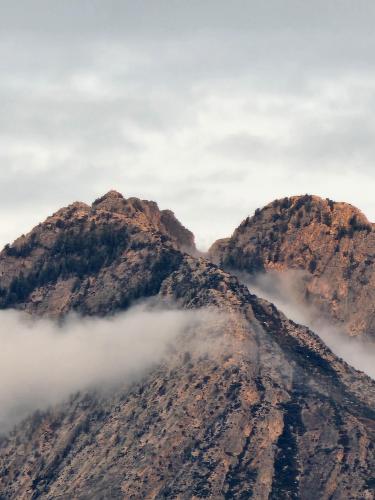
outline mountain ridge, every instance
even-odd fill
[[[79,204],[39,226],[32,249],[17,255],[0,254],[1,287],[10,289],[13,277],[23,269],[27,272],[45,262],[59,263],[61,256],[76,259],[76,253],[90,260],[92,253],[85,254],[86,241],[106,252],[99,264],[81,268],[75,263],[61,265],[59,275],[35,287],[28,296],[11,304],[34,315],[60,317],[71,312],[92,316],[114,314],[129,307],[140,298],[153,297],[171,306],[203,313],[208,308],[213,319],[189,330],[173,344],[167,358],[135,382],[119,381],[120,386],[105,395],[99,391],[83,392],[46,411],[34,413],[0,442],[0,490],[3,499],[106,498],[258,498],[321,499],[372,498],[374,458],[374,432],[375,382],[334,355],[312,331],[289,320],[270,303],[255,296],[231,274],[206,259],[185,253],[177,239],[158,223],[160,215],[148,205],[139,210],[135,201],[125,203],[113,192],[91,208]],[[74,238],[66,238],[60,245],[64,252],[53,250],[59,234],[68,235],[72,230]],[[112,237],[101,237],[104,226],[111,229]],[[93,217],[95,222],[95,239],[90,230]],[[29,243],[32,232],[20,242]],[[56,220],[63,220],[64,226],[56,227]],[[19,241],[15,246],[19,254],[21,246]],[[121,215],[121,207],[130,213]]]

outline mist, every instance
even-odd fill
[[[107,388],[117,383],[132,382],[163,360],[171,346],[179,336],[188,330],[199,326],[202,321],[206,322],[208,312],[185,311],[160,307],[151,307],[148,303],[132,307],[129,311],[110,318],[84,318],[70,315],[61,326],[51,320],[32,318],[24,313],[12,310],[0,311],[0,378],[2,382],[0,388],[0,433],[5,433],[32,411],[45,408],[61,401],[74,392],[87,389]]]
[[[350,337],[321,314],[315,307],[302,300],[303,294],[303,285],[304,271],[290,271],[279,272],[271,272],[259,274],[254,277],[244,273],[238,275],[241,281],[246,284],[251,292],[271,302],[290,319],[297,323],[305,325],[317,334],[334,353],[353,367],[366,373],[375,380],[375,345],[365,341],[358,337]]]

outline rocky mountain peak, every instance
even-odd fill
[[[110,190],[97,200],[96,201],[96,202],[94,200],[94,203],[106,200],[107,199],[114,199],[112,200],[119,199],[124,199],[123,195],[119,192],[113,189],[111,190]]]
[[[76,202],[58,211],[36,227],[29,233],[19,238],[11,245],[7,245],[0,254],[0,306],[21,308],[43,313],[47,311],[54,316],[62,314],[74,304],[82,309],[82,301],[87,303],[87,311],[97,311],[97,306],[104,310],[122,307],[128,301],[140,295],[155,293],[160,285],[163,275],[162,268],[155,283],[152,275],[142,262],[147,261],[149,266],[161,266],[164,259],[168,260],[167,268],[181,258],[178,250],[195,252],[194,235],[179,222],[171,211],[160,211],[155,202],[132,198],[126,199],[117,191],[111,191],[89,206],[80,202]],[[103,280],[112,283],[111,292],[102,287]],[[98,292],[93,292],[98,288],[105,290],[106,299]],[[128,279],[130,283],[122,290],[122,279]]]
[[[95,200],[92,204],[92,208],[101,208],[110,210],[113,209],[117,209],[122,206],[125,200],[122,194],[114,190],[110,190],[105,194]]]
[[[261,209],[257,209],[253,217],[247,217],[240,225],[237,231],[244,227],[252,224],[256,221],[273,222],[278,222],[275,227],[280,226],[286,233],[288,229],[285,224],[288,223],[293,227],[300,229],[313,224],[323,225],[329,228],[340,230],[345,230],[350,234],[357,230],[361,229],[371,232],[372,226],[363,213],[355,207],[347,203],[335,202],[329,199],[324,199],[317,196],[307,195],[295,196],[276,200]]]
[[[155,227],[160,231],[169,235],[175,242],[178,247],[183,249],[188,252],[195,253],[196,251],[194,239],[194,235],[179,222],[171,210],[160,210],[156,202],[141,199],[133,197],[126,199],[121,194],[116,191],[110,191],[102,197],[95,200],[92,206],[93,210],[103,210],[124,215],[128,217],[137,218],[145,224],[149,224],[151,227]]]
[[[351,335],[364,333],[371,336],[375,334],[375,318],[372,305],[374,299],[375,269],[375,233],[372,225],[361,211],[349,204],[309,195],[279,199],[274,201],[245,219],[228,239],[220,240],[211,247],[209,254],[213,261],[233,270],[245,271],[251,274],[270,271],[285,272],[289,270],[298,270],[306,273],[302,284],[306,300],[318,306],[324,314],[343,324]]]

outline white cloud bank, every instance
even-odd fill
[[[240,278],[248,287],[251,292],[271,302],[290,319],[300,324],[307,326],[319,336],[334,353],[355,368],[364,372],[375,380],[375,344],[371,344],[362,340],[358,337],[350,337],[341,331],[339,327],[330,323],[328,319],[323,317],[315,308],[302,301],[301,282],[302,272],[294,271],[289,271],[281,273],[258,274],[255,278],[241,273]]]
[[[152,308],[143,305],[133,307],[129,311],[110,318],[102,319],[71,317],[61,326],[49,320],[41,319],[32,319],[22,313],[14,311],[0,311],[0,318],[0,421],[0,433],[7,431],[33,410],[41,409],[61,401],[75,391],[96,387],[101,387],[121,382],[130,382],[144,373],[165,356],[168,350],[168,345],[189,328],[194,328],[200,321],[207,320],[207,314],[187,311]]]

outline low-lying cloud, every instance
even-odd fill
[[[300,324],[307,326],[318,335],[334,353],[355,368],[364,372],[375,380],[375,346],[356,337],[350,337],[324,317],[312,306],[303,301],[303,273],[298,271],[286,271],[281,273],[271,272],[253,277],[246,274],[240,274],[240,278],[248,287],[251,292],[271,302],[290,319]]]
[[[29,413],[37,409],[42,409],[61,401],[72,393],[81,390],[109,386],[121,382],[132,382],[161,361],[168,351],[169,346],[184,332],[199,325],[202,320],[207,321],[207,313],[152,307],[146,304],[133,307],[129,311],[110,318],[86,318],[71,316],[61,325],[47,319],[35,319],[16,311],[0,311],[0,378],[2,382],[0,388],[0,433],[6,432]]]

